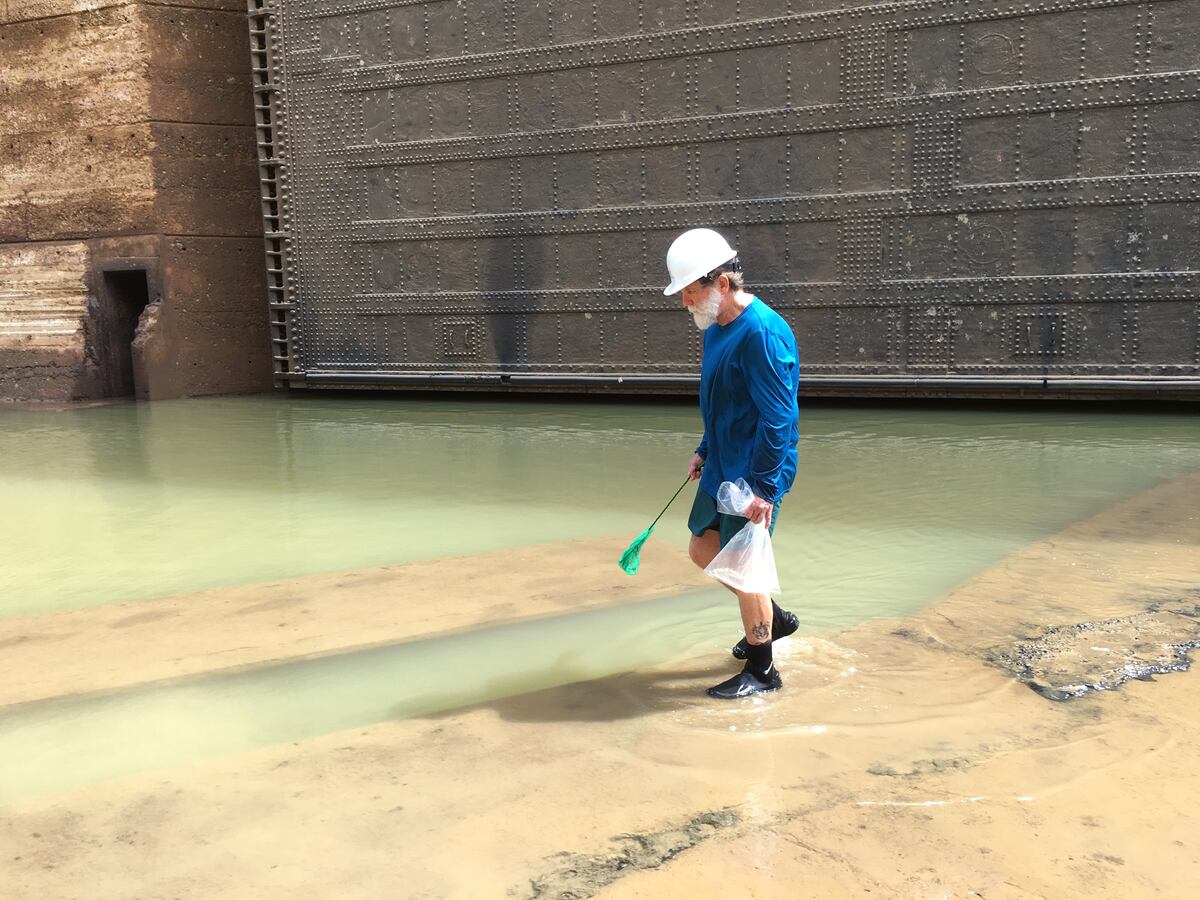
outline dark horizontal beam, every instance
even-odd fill
[[[1058,396],[1074,392],[1120,395],[1145,395],[1168,394],[1179,399],[1200,399],[1200,377],[1106,377],[1033,376],[988,378],[949,376],[854,376],[811,375],[802,377],[801,394],[833,392],[847,396],[877,396],[884,393],[923,394],[929,392],[950,395],[960,392],[968,395],[983,392],[994,395],[1026,396],[1044,393]],[[313,372],[302,375],[304,384],[314,386],[414,387],[547,388],[601,388],[642,392],[649,389],[697,388],[699,376],[673,375],[566,375],[519,373],[459,373]]]

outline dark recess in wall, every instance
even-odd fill
[[[133,343],[139,320],[149,301],[147,272],[143,269],[104,272],[103,289],[93,317],[95,324],[96,358],[101,369],[104,397],[132,397],[135,393]]]

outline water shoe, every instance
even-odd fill
[[[764,677],[759,677],[747,666],[735,676],[713,687],[707,689],[707,695],[717,699],[738,699],[756,694],[777,691],[782,687],[782,680],[776,667],[772,664]]]

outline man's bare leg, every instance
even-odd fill
[[[769,596],[764,594],[756,594],[734,591],[738,598],[741,615],[748,644],[753,645],[769,644],[772,639],[772,630],[773,610]]]
[[[734,699],[768,690],[777,690],[781,684],[778,674],[774,669],[771,647],[774,606],[768,595],[740,592],[727,585],[723,585],[737,596],[746,637],[747,665],[741,673],[708,690],[709,695],[721,699]],[[698,567],[707,567],[720,551],[719,532],[708,530],[698,536],[692,535],[689,545],[689,556]]]
[[[689,556],[696,565],[702,569],[708,566],[720,551],[720,537],[718,532],[714,530],[705,530],[700,537],[692,534],[689,545]]]
[[[755,597],[760,598],[758,607],[749,608],[755,615],[755,621],[762,621],[758,617],[762,612],[761,604],[765,604],[767,621],[767,641],[790,634],[796,630],[798,623],[792,613],[777,607],[766,595],[743,594],[728,585],[721,584],[739,599],[739,606],[743,620],[745,637],[734,647],[732,652],[736,659],[747,659],[748,643],[760,643],[764,641],[750,640],[754,623],[747,620],[748,609],[745,598]],[[696,565],[702,569],[708,566],[720,551],[720,540],[718,532],[710,530],[698,537],[692,534],[689,545],[689,556]],[[778,635],[774,633],[777,621],[783,629]]]
[[[707,690],[709,696],[719,699],[738,699],[759,693],[777,690],[782,686],[781,678],[773,663],[772,636],[773,609],[769,595],[735,591],[738,597],[740,610],[747,639],[747,662],[742,671],[723,682]]]

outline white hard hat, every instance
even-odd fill
[[[666,260],[671,282],[663,291],[664,295],[676,294],[687,285],[708,274],[723,264],[735,258],[738,254],[719,233],[710,229],[699,228],[687,231],[676,238],[668,250]]]

